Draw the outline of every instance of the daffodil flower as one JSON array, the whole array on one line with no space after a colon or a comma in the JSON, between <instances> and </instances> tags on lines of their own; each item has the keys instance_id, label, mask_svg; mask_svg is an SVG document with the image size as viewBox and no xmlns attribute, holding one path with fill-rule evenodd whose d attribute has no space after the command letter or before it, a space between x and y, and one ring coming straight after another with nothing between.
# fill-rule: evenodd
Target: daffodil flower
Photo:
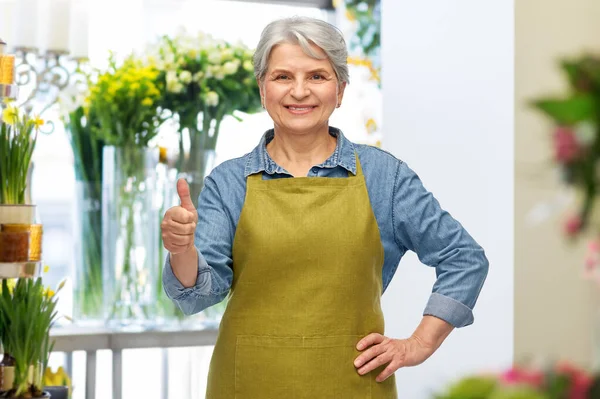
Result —
<instances>
[{"instance_id":1,"label":"daffodil flower","mask_svg":"<svg viewBox=\"0 0 600 399\"><path fill-rule=\"evenodd\" d=\"M19 120L20 116L18 108L12 106L8 106L2 113L2 121L7 124L11 125L15 125Z\"/></svg>"}]
</instances>

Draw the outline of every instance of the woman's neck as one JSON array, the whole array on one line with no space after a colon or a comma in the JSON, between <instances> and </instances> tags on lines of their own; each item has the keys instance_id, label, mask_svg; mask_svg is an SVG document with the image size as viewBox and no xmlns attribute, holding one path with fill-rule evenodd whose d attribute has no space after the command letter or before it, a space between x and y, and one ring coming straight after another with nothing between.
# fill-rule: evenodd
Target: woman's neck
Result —
<instances>
[{"instance_id":1,"label":"woman's neck","mask_svg":"<svg viewBox=\"0 0 600 399\"><path fill-rule=\"evenodd\" d=\"M275 128L275 136L267 145L267 150L272 159L277 163L295 176L305 176L311 167L323 163L335 151L337 139L329 134L328 126L327 125L325 131L321 130L308 133L297 134L291 133Z\"/></svg>"}]
</instances>

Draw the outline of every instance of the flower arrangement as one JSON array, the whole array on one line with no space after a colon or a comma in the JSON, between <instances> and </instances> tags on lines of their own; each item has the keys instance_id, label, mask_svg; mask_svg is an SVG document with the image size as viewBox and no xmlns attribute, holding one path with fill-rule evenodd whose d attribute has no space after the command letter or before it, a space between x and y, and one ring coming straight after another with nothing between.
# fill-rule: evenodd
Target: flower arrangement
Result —
<instances>
[{"instance_id":1,"label":"flower arrangement","mask_svg":"<svg viewBox=\"0 0 600 399\"><path fill-rule=\"evenodd\" d=\"M595 198L599 194L598 179L598 162L600 158L600 58L588 55L577 58L560 60L560 66L566 77L568 84L568 91L565 95L549 97L537 98L532 101L532 106L549 118L554 126L552 136L554 151L554 160L561 170L564 182L582 194L583 200L577 212L565 221L565 231L569 237L575 237L586 230L590 225Z\"/></svg>"},{"instance_id":2,"label":"flower arrangement","mask_svg":"<svg viewBox=\"0 0 600 399\"><path fill-rule=\"evenodd\" d=\"M594 375L567 362L558 362L552 368L542 369L531 366L516 365L502 373L497 375L491 374L471 375L453 383L442 393L435 396L436 399L594 399L600 397L600 375Z\"/></svg>"},{"instance_id":3,"label":"flower arrangement","mask_svg":"<svg viewBox=\"0 0 600 399\"><path fill-rule=\"evenodd\" d=\"M201 188L203 175L207 168L204 151L213 151L216 146L221 122L227 114L239 119L235 112L253 113L261 109L260 93L254 75L252 60L253 52L241 43L231 44L200 32L196 36L182 30L176 37L162 36L153 47L155 51L150 57L159 71L159 79L165 86L165 92L158 102L159 106L177 116L179 123L179 158L175 166L180 173L201 173L200 181L190 182L191 196L195 204ZM186 155L185 142L189 142L189 148Z\"/></svg>"},{"instance_id":4,"label":"flower arrangement","mask_svg":"<svg viewBox=\"0 0 600 399\"><path fill-rule=\"evenodd\" d=\"M0 123L0 204L25 204L25 193L27 185L27 180L31 159L35 146L40 126L45 122L38 117L30 117L10 102L2 112L2 119Z\"/></svg>"},{"instance_id":5,"label":"flower arrangement","mask_svg":"<svg viewBox=\"0 0 600 399\"><path fill-rule=\"evenodd\" d=\"M553 126L552 138L554 162L558 165L564 183L575 190L580 200L577 210L566 218L564 225L564 234L574 240L589 231L595 237L589 244L588 255L585 261L586 276L597 278L600 272L597 256L600 243L598 235L597 203L596 199L600 192L598 181L600 173L600 56L585 55L575 58L561 59L559 65L567 80L568 90L565 95L537 98L532 101L532 106L550 119Z\"/></svg>"},{"instance_id":6,"label":"flower arrangement","mask_svg":"<svg viewBox=\"0 0 600 399\"><path fill-rule=\"evenodd\" d=\"M164 120L159 104L164 92L164 86L159 78L160 72L152 62L130 55L119 65L111 53L108 70L98 73L97 81L91 84L86 102L85 115L91 134L103 143L103 166L102 185L110 197L103 201L103 230L103 252L107 257L102 259L105 276L104 282L110 283L104 287L105 316L110 321L121 322L148 319L148 308L151 304L149 284L153 282L149 272L155 268L155 251L158 244L158 221L157 211L152 200L154 179L149 176L155 172L155 164L158 160L158 149L154 148L152 140L156 137ZM81 118L77 114L71 127L78 128Z\"/></svg>"},{"instance_id":7,"label":"flower arrangement","mask_svg":"<svg viewBox=\"0 0 600 399\"><path fill-rule=\"evenodd\" d=\"M162 87L158 79L159 71L154 65L146 63L132 55L128 56L121 65L117 65L114 55L110 54L108 70L99 74L97 82L91 85L89 91L89 96L86 101L89 105L88 111L97 121L97 126L92 127L107 144L122 147L147 147L150 141L157 135L159 127L163 121L157 109L157 101L162 97Z\"/></svg>"},{"instance_id":8,"label":"flower arrangement","mask_svg":"<svg viewBox=\"0 0 600 399\"><path fill-rule=\"evenodd\" d=\"M3 380L3 386L10 387L3 395L8 398L34 398L42 396L42 373L46 368L53 345L50 341L49 332L57 317L56 307L57 301L54 291L43 286L41 278L33 279L2 280L0 292L0 341L4 349L4 357L0 370L5 377L9 376L5 369L12 367L14 371L12 381ZM64 285L64 280L59 286L56 292L60 291Z\"/></svg>"}]
</instances>

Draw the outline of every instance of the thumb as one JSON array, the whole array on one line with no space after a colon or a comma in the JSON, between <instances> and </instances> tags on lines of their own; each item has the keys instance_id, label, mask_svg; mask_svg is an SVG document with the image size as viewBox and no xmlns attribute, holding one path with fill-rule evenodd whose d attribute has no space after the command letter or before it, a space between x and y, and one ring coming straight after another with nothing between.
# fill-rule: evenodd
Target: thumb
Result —
<instances>
[{"instance_id":1,"label":"thumb","mask_svg":"<svg viewBox=\"0 0 600 399\"><path fill-rule=\"evenodd\" d=\"M185 179L181 178L177 180L177 192L180 199L180 205L185 209L191 212L196 212L196 210L191 199L190 192L188 184Z\"/></svg>"}]
</instances>

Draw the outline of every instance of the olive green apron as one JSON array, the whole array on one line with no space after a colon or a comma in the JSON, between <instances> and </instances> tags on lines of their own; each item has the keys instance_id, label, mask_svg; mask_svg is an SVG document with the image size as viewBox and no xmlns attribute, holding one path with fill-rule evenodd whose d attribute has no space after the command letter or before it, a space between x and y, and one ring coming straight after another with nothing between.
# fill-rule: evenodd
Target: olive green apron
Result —
<instances>
[{"instance_id":1,"label":"olive green apron","mask_svg":"<svg viewBox=\"0 0 600 399\"><path fill-rule=\"evenodd\" d=\"M384 253L376 220L371 207L361 167L357 156L357 174L342 178L301 177L263 180L261 173L248 176L246 196L233 243L233 279L230 299L222 320L218 337L211 361L206 399L355 399L388 399L397 397L394 375L381 383L374 381L385 365L364 376L360 376L352 363L360 353L356 348L357 341L372 332L384 334L384 320L380 305Z\"/></svg>"}]
</instances>

